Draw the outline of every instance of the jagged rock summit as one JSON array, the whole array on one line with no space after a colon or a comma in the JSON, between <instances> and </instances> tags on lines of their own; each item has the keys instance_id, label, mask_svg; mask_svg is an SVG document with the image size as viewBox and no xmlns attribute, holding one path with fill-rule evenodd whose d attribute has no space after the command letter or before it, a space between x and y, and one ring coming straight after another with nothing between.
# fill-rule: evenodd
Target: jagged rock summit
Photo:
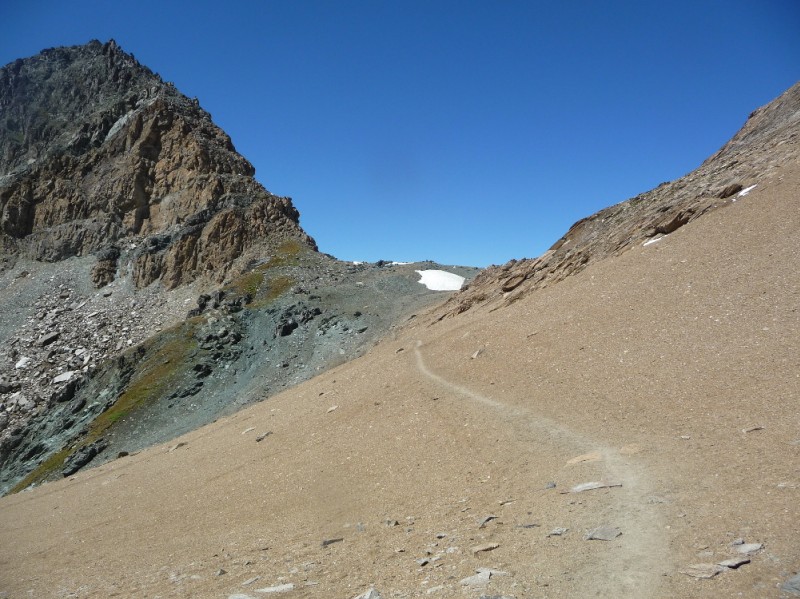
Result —
<instances>
[{"instance_id":1,"label":"jagged rock summit","mask_svg":"<svg viewBox=\"0 0 800 599\"><path fill-rule=\"evenodd\" d=\"M315 242L299 227L299 214L290 199L269 194L254 178L254 167L237 153L228 135L215 125L196 100L188 99L112 41L103 44L95 40L83 46L48 49L31 58L18 60L0 69L0 246L3 250L2 265L8 267L18 255L49 262L96 253L98 261L92 278L99 287L114 279L119 269L129 271L137 287L144 287L157 280L170 289L205 275L216 282L245 269L255 245L276 245L292 238L316 250Z\"/></svg>"}]
</instances>

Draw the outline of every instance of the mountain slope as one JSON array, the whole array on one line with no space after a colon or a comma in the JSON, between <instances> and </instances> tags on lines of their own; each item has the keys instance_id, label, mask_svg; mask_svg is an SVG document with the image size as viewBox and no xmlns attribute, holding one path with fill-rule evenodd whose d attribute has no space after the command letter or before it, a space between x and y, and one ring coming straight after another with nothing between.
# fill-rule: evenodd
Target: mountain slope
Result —
<instances>
[{"instance_id":1,"label":"mountain slope","mask_svg":"<svg viewBox=\"0 0 800 599\"><path fill-rule=\"evenodd\" d=\"M800 158L800 82L771 103L754 111L743 127L732 139L694 171L672 182L663 183L652 190L605 209L577 222L543 255L534 259L513 260L504 265L486 269L473 283L451 299L440 314L441 318L458 314L478 305L491 309L511 303L529 292L546 286L580 271L590 263L620 254L646 241L655 241L715 209L729 205L752 188L773 179L784 165L796 163Z\"/></svg>"},{"instance_id":2,"label":"mountain slope","mask_svg":"<svg viewBox=\"0 0 800 599\"><path fill-rule=\"evenodd\" d=\"M289 198L273 196L253 178L254 169L205 111L113 43L92 42L83 46L50 49L0 68L0 304L0 494L62 476L184 433L360 354L393 326L444 296L419 284L415 269L434 268L438 265L348 264L318 252L314 241L299 226L299 214ZM456 272L471 278L477 269L453 267Z\"/></svg>"},{"instance_id":3,"label":"mountain slope","mask_svg":"<svg viewBox=\"0 0 800 599\"><path fill-rule=\"evenodd\" d=\"M680 227L651 245L631 244L627 252L588 262L574 275L524 294L500 310L477 309L436 322L440 308L416 318L362 357L177 440L0 501L0 591L16 595L99 597L111 596L259 597L259 589L283 587L287 597L354 597L373 587L384 597L579 597L790 597L779 588L800 571L798 450L800 291L800 168L796 158L773 163L751 192ZM750 561L708 580L682 574L737 557ZM582 483L603 481L611 487L563 494Z\"/></svg>"}]
</instances>

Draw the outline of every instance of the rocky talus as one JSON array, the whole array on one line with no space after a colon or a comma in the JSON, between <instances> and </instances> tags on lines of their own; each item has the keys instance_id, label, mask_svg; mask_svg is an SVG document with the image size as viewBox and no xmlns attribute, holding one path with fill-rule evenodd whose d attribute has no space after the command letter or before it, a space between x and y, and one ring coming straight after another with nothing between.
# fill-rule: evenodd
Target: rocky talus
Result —
<instances>
[{"instance_id":1,"label":"rocky talus","mask_svg":"<svg viewBox=\"0 0 800 599\"><path fill-rule=\"evenodd\" d=\"M268 193L255 179L252 165L237 153L228 135L216 126L196 100L189 99L111 42L104 44L95 41L83 46L49 49L32 58L18 60L0 69L0 238L6 268L20 255L51 263L73 256L97 255L94 282L99 287L128 272L138 288L159 281L169 289L205 276L215 282L245 269L257 246L295 239L314 249L314 241L299 227L299 214L289 199Z\"/></svg>"},{"instance_id":2,"label":"rocky talus","mask_svg":"<svg viewBox=\"0 0 800 599\"><path fill-rule=\"evenodd\" d=\"M781 166L796 164L800 158L800 82L771 103L754 111L743 127L732 139L694 171L672 182L664 183L652 190L605 209L577 222L551 248L538 258L516 260L486 269L467 287L451 298L438 314L439 319L465 312L474 306L501 307L517 300L534 290L545 287L583 270L588 264L620 254L638 245L655 242L708 212L731 204L757 186L774 177Z\"/></svg>"}]
</instances>

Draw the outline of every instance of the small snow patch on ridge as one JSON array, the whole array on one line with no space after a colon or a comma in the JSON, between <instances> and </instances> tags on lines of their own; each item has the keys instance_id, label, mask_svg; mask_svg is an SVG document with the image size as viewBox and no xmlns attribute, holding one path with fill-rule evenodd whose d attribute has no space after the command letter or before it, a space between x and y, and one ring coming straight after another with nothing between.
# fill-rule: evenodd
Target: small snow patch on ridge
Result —
<instances>
[{"instance_id":1,"label":"small snow patch on ridge","mask_svg":"<svg viewBox=\"0 0 800 599\"><path fill-rule=\"evenodd\" d=\"M464 282L465 278L450 272L439 270L415 270L421 277L419 283L425 285L429 290L440 291L453 291L460 290Z\"/></svg>"},{"instance_id":2,"label":"small snow patch on ridge","mask_svg":"<svg viewBox=\"0 0 800 599\"><path fill-rule=\"evenodd\" d=\"M753 185L748 187L740 191L737 195L737 197L743 197L747 195L756 187L757 187L757 183Z\"/></svg>"}]
</instances>

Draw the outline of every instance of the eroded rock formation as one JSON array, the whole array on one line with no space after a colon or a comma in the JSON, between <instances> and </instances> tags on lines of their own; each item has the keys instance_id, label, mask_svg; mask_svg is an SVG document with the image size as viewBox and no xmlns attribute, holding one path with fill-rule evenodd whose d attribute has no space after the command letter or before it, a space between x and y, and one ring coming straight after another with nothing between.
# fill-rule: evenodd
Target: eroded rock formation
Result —
<instances>
[{"instance_id":1,"label":"eroded rock formation","mask_svg":"<svg viewBox=\"0 0 800 599\"><path fill-rule=\"evenodd\" d=\"M206 111L111 42L104 44L94 41L84 46L48 49L33 58L18 60L0 70L0 237L6 264L20 252L37 260L55 262L72 256L98 253L96 284L109 283L118 268L130 268L136 285L142 287L159 280L169 289L205 275L217 282L246 263L248 250L259 244L274 245L291 238L315 248L314 241L299 227L299 214L289 198L273 196L254 179L254 167L236 152L228 135L215 125Z\"/></svg>"}]
</instances>

